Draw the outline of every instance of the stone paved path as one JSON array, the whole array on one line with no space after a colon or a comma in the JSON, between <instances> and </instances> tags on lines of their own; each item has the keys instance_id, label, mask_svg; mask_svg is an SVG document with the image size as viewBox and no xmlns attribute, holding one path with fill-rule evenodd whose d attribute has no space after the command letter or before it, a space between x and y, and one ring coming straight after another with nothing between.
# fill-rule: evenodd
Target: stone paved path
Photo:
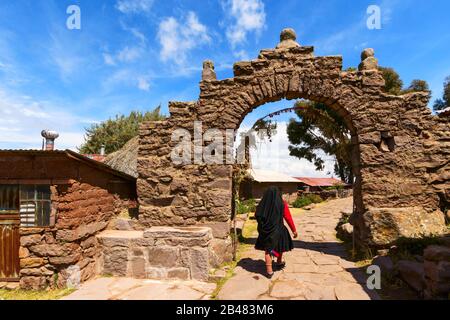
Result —
<instances>
[{"instance_id":1,"label":"stone paved path","mask_svg":"<svg viewBox=\"0 0 450 320\"><path fill-rule=\"evenodd\" d=\"M251 249L244 253L235 270L235 276L228 280L219 293L218 298L235 300L244 299L284 299L307 300L358 300L379 299L378 295L365 287L366 275L347 259L347 255L343 246L335 237L335 228L341 215L341 210L352 210L352 198L348 198L329 201L319 205L309 211L303 210L293 215L294 221L298 230L299 238L294 239L295 249L285 255L287 265L284 270L276 272L271 281L262 275L265 269L262 252Z\"/></svg>"},{"instance_id":2,"label":"stone paved path","mask_svg":"<svg viewBox=\"0 0 450 320\"><path fill-rule=\"evenodd\" d=\"M157 300L209 300L211 293L216 289L216 284L196 281L165 281L125 278L111 277L106 278L99 278L83 283L80 289L63 298L63 300Z\"/></svg>"}]
</instances>

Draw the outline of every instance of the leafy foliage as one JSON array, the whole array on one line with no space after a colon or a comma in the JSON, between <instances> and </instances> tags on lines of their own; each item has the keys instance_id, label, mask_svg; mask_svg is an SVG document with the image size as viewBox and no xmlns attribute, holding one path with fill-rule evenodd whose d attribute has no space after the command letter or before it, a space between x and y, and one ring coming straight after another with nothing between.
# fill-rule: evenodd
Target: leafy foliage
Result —
<instances>
[{"instance_id":1,"label":"leafy foliage","mask_svg":"<svg viewBox=\"0 0 450 320\"><path fill-rule=\"evenodd\" d=\"M296 114L300 120L291 119L287 128L288 139L291 144L289 147L290 155L301 159L305 159L314 164L317 170L324 170L325 166L325 162L319 154L320 151L330 156L334 156L336 159L334 171L342 180L351 183L353 182L353 176L351 164L351 138L349 130L344 122L343 118L330 108L321 103L316 103L308 101L298 101L296 104Z\"/></svg>"},{"instance_id":2,"label":"leafy foliage","mask_svg":"<svg viewBox=\"0 0 450 320\"><path fill-rule=\"evenodd\" d=\"M417 79L413 79L409 87L404 91L407 92L415 92L426 91L430 91L428 83L424 80Z\"/></svg>"},{"instance_id":3,"label":"leafy foliage","mask_svg":"<svg viewBox=\"0 0 450 320\"><path fill-rule=\"evenodd\" d=\"M301 208L309 205L313 203L318 203L323 202L323 200L319 195L313 194L306 194L301 196L300 196L294 201L293 206L295 208Z\"/></svg>"},{"instance_id":4,"label":"leafy foliage","mask_svg":"<svg viewBox=\"0 0 450 320\"><path fill-rule=\"evenodd\" d=\"M435 100L433 107L434 111L439 111L444 109L448 107L450 107L450 76L449 76L445 79L444 84L444 90L442 99L439 99Z\"/></svg>"},{"instance_id":5,"label":"leafy foliage","mask_svg":"<svg viewBox=\"0 0 450 320\"><path fill-rule=\"evenodd\" d=\"M402 93L403 83L399 75L393 68L387 67L381 67L381 65L378 69L382 72L382 75L385 81L385 92L395 95L398 95Z\"/></svg>"},{"instance_id":6,"label":"leafy foliage","mask_svg":"<svg viewBox=\"0 0 450 320\"><path fill-rule=\"evenodd\" d=\"M145 121L155 121L164 119L166 117L160 113L160 106L153 110L145 113L142 113L138 111L133 111L127 116L117 114L115 118L107 120L98 124L94 124L90 127L86 129L85 141L86 142L79 147L79 153L98 153L103 145L105 148L105 152L108 154L116 151L123 147L129 140L138 135L139 124Z\"/></svg>"},{"instance_id":7,"label":"leafy foliage","mask_svg":"<svg viewBox=\"0 0 450 320\"><path fill-rule=\"evenodd\" d=\"M242 214L254 212L256 211L256 203L255 199L250 199L242 201L241 201L238 199L236 199L236 210L237 214Z\"/></svg>"}]
</instances>

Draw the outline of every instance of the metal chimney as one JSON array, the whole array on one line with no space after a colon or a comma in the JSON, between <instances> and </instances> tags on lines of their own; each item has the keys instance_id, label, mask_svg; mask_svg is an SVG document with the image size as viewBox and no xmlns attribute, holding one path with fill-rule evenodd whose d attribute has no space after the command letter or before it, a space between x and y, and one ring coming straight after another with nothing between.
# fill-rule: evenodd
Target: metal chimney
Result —
<instances>
[{"instance_id":1,"label":"metal chimney","mask_svg":"<svg viewBox=\"0 0 450 320\"><path fill-rule=\"evenodd\" d=\"M50 151L54 150L54 143L55 139L59 137L59 134L55 131L47 130L43 130L41 133L42 137L45 138L45 146L43 146L43 150Z\"/></svg>"}]
</instances>

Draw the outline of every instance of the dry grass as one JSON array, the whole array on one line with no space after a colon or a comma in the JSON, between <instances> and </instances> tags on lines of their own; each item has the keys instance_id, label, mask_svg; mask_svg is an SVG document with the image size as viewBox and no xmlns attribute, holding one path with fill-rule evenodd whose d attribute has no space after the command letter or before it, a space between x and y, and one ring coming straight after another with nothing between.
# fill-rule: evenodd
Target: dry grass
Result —
<instances>
[{"instance_id":1,"label":"dry grass","mask_svg":"<svg viewBox=\"0 0 450 320\"><path fill-rule=\"evenodd\" d=\"M57 300L75 291L75 289L69 289L50 289L42 291L21 290L21 289L14 290L10 290L0 289L0 300Z\"/></svg>"}]
</instances>

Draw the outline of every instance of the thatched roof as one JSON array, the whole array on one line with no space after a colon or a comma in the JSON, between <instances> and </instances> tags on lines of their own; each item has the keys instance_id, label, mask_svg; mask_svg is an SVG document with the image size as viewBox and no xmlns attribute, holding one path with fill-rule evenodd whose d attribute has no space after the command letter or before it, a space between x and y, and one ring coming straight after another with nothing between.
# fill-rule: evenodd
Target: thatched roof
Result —
<instances>
[{"instance_id":1,"label":"thatched roof","mask_svg":"<svg viewBox=\"0 0 450 320\"><path fill-rule=\"evenodd\" d=\"M137 168L137 162L139 142L139 137L134 137L129 141L119 150L108 155L105 160L104 163L116 170L123 172L136 178L138 177Z\"/></svg>"}]
</instances>

